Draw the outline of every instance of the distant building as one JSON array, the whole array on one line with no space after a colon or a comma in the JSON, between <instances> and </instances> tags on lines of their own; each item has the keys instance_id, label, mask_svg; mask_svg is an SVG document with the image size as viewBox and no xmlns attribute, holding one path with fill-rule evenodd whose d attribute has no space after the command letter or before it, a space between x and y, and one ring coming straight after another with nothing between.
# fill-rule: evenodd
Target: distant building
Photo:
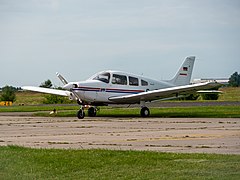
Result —
<instances>
[{"instance_id":1,"label":"distant building","mask_svg":"<svg viewBox=\"0 0 240 180\"><path fill-rule=\"evenodd\" d=\"M192 82L192 84L200 83L205 82L217 82L224 85L228 85L228 83L229 79L227 78L203 78L199 79L194 79Z\"/></svg>"}]
</instances>

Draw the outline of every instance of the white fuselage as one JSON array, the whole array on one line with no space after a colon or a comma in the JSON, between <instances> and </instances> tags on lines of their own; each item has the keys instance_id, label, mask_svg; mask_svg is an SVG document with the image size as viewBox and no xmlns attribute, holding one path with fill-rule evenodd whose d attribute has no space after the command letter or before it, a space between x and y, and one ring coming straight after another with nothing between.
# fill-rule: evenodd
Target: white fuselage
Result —
<instances>
[{"instance_id":1,"label":"white fuselage","mask_svg":"<svg viewBox=\"0 0 240 180\"><path fill-rule=\"evenodd\" d=\"M109 98L127 95L140 93L158 89L166 88L176 86L166 81L159 81L132 74L118 71L105 71L97 74L85 81L79 82L75 82L67 83L69 84L63 88L71 90L75 93L77 93L80 98L84 103L89 104L98 104L103 103L110 104L115 102L109 100Z\"/></svg>"}]
</instances>

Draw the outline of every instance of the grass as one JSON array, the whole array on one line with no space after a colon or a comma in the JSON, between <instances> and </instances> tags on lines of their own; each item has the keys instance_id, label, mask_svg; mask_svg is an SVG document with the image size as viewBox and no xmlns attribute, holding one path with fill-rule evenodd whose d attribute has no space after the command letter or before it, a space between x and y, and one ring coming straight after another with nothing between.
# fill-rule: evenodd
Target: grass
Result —
<instances>
[{"instance_id":1,"label":"grass","mask_svg":"<svg viewBox=\"0 0 240 180\"><path fill-rule=\"evenodd\" d=\"M38 105L34 106L22 106L0 107L0 112L29 112L46 111L52 111L54 108L58 110L78 110L79 108L79 106L77 105L72 106L70 105L66 105L68 106L64 105L63 106L61 105L46 105L44 106L40 105L36 106Z\"/></svg>"},{"instance_id":2,"label":"grass","mask_svg":"<svg viewBox=\"0 0 240 180\"><path fill-rule=\"evenodd\" d=\"M218 89L224 93L220 94L218 101L240 101L240 87L228 87L224 88Z\"/></svg>"},{"instance_id":3,"label":"grass","mask_svg":"<svg viewBox=\"0 0 240 180\"><path fill-rule=\"evenodd\" d=\"M68 179L240 179L240 155L196 154L184 154L168 153L129 151L95 150L68 150L46 149L33 149L14 146L9 146L5 147L0 147L0 179Z\"/></svg>"},{"instance_id":4,"label":"grass","mask_svg":"<svg viewBox=\"0 0 240 180\"><path fill-rule=\"evenodd\" d=\"M240 106L218 106L210 107L204 106L206 107L182 107L162 108L151 108L151 117L166 117L170 118L175 117L240 117ZM138 108L136 109L124 109L120 108L122 109L116 109L110 110L112 109L107 109L101 110L98 116L140 116L139 113L140 110Z\"/></svg>"},{"instance_id":5,"label":"grass","mask_svg":"<svg viewBox=\"0 0 240 180\"><path fill-rule=\"evenodd\" d=\"M240 118L240 106L212 106L210 107L206 106L201 107L182 107L160 108L150 108L151 112L151 117L165 117L170 118L181 117L198 118L196 117L209 118ZM140 109L138 108L103 108L97 112L97 116L100 117L140 117ZM70 110L68 111L61 111L56 115L54 116L63 117L75 117L77 112L75 109L74 111ZM37 116L49 116L49 113L43 112L39 112L34 114Z\"/></svg>"},{"instance_id":6,"label":"grass","mask_svg":"<svg viewBox=\"0 0 240 180\"><path fill-rule=\"evenodd\" d=\"M42 104L45 99L45 96L46 94L34 92L28 91L25 91L21 92L16 92L16 102L14 102L14 105L24 104L25 105L33 105Z\"/></svg>"}]
</instances>

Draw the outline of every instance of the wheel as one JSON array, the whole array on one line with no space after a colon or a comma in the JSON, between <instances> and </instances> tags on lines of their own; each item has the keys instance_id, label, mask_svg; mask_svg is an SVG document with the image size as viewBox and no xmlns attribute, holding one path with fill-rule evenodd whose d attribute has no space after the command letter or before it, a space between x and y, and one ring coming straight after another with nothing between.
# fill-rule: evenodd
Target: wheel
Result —
<instances>
[{"instance_id":1,"label":"wheel","mask_svg":"<svg viewBox=\"0 0 240 180\"><path fill-rule=\"evenodd\" d=\"M141 116L144 117L148 117L150 114L150 112L148 108L147 107L143 107L141 110Z\"/></svg>"},{"instance_id":2,"label":"wheel","mask_svg":"<svg viewBox=\"0 0 240 180\"><path fill-rule=\"evenodd\" d=\"M88 110L88 116L91 117L95 117L96 115L96 109L94 107L90 107Z\"/></svg>"},{"instance_id":3,"label":"wheel","mask_svg":"<svg viewBox=\"0 0 240 180\"><path fill-rule=\"evenodd\" d=\"M85 113L84 110L80 109L77 113L77 117L80 119L83 119L85 117Z\"/></svg>"}]
</instances>

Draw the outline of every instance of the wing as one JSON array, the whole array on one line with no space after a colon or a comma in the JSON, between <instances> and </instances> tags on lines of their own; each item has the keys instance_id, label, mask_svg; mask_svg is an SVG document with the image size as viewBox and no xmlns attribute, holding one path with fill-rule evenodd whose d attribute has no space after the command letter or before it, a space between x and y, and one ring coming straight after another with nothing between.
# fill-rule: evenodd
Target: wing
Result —
<instances>
[{"instance_id":1,"label":"wing","mask_svg":"<svg viewBox=\"0 0 240 180\"><path fill-rule=\"evenodd\" d=\"M199 90L211 89L219 86L219 84L215 82L205 82L207 83L202 83L189 85L179 86L161 89L145 92L137 94L128 95L124 96L112 97L108 99L112 101L115 103L127 103L131 104L134 103L138 103L141 101L150 101L162 99L175 97L176 98L183 95L184 96L190 94L195 93Z\"/></svg>"},{"instance_id":2,"label":"wing","mask_svg":"<svg viewBox=\"0 0 240 180\"><path fill-rule=\"evenodd\" d=\"M70 91L63 90L59 90L55 89L45 88L30 86L23 86L22 89L25 90L33 91L38 92L57 95L63 96L67 96L69 97L71 93Z\"/></svg>"}]
</instances>

